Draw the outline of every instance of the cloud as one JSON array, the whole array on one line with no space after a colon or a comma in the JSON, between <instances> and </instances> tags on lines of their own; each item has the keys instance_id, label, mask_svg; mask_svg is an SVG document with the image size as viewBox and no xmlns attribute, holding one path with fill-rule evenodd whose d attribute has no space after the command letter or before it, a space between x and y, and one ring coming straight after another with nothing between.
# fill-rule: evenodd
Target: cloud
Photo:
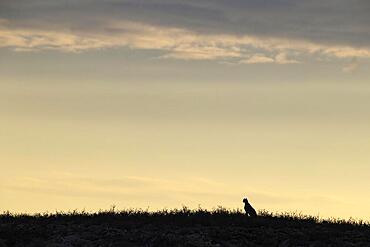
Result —
<instances>
[{"instance_id":1,"label":"cloud","mask_svg":"<svg viewBox=\"0 0 370 247\"><path fill-rule=\"evenodd\" d=\"M202 1L188 0L107 0L103 1L93 0L60 1L56 0L36 0L31 3L27 0L20 0L16 1L0 1L0 14L5 19L10 19L15 26L42 26L50 28L61 28L79 30L93 30L100 27L104 21L121 20L151 24L156 26L173 27L180 28L202 33L243 35L247 34L268 37L305 40L317 43L362 47L369 45L370 28L367 24L370 20L368 13L370 9L370 3L366 0L329 0L325 1L313 0L268 0L264 1L256 0L206 0Z\"/></svg>"},{"instance_id":2,"label":"cloud","mask_svg":"<svg viewBox=\"0 0 370 247\"><path fill-rule=\"evenodd\" d=\"M107 24L106 28L109 32L84 33L68 31L57 31L30 29L16 29L9 27L4 20L0 28L0 47L10 47L17 51L59 50L66 52L80 52L93 49L104 49L116 47L127 47L133 49L144 49L159 50L164 53L163 58L187 59L202 60L238 59L242 63L272 63L283 64L298 63L299 61L295 59L289 59L287 54L292 53L300 55L315 54L342 58L355 56L370 57L370 50L359 49L344 47L330 47L302 41L296 41L273 38L265 39L255 36L243 35L245 36L200 34L188 30L147 25L142 23L122 22L115 22ZM270 56L260 54L261 51L271 54Z\"/></svg>"},{"instance_id":3,"label":"cloud","mask_svg":"<svg viewBox=\"0 0 370 247\"><path fill-rule=\"evenodd\" d=\"M274 59L263 55L257 54L256 54L251 57L245 60L242 60L241 63L250 64L269 63L273 63L274 61Z\"/></svg>"},{"instance_id":4,"label":"cloud","mask_svg":"<svg viewBox=\"0 0 370 247\"><path fill-rule=\"evenodd\" d=\"M245 35L245 34L292 39L302 39L317 43L359 46L369 46L369 18L370 3L365 0L329 0L325 1L313 0L268 0L264 1L256 0L206 0L202 1L188 0L107 0L103 1L93 0L60 1L56 0L36 0L31 3L27 0L19 0L17 1L0 1L0 14L6 19L11 19L13 24L19 26L30 26L34 25L58 28L69 28L77 30L96 29L103 21L122 20L151 24L156 26L173 27L181 28L203 33Z\"/></svg>"},{"instance_id":5,"label":"cloud","mask_svg":"<svg viewBox=\"0 0 370 247\"><path fill-rule=\"evenodd\" d=\"M262 54L256 54L251 56L250 58L243 60L240 61L241 64L264 64L268 63L285 64L290 64L301 63L298 61L293 59L289 59L285 53L278 53L274 58L266 56Z\"/></svg>"},{"instance_id":6,"label":"cloud","mask_svg":"<svg viewBox=\"0 0 370 247\"><path fill-rule=\"evenodd\" d=\"M299 61L292 59L288 58L286 54L284 53L280 53L275 56L275 62L279 64L293 64L300 63Z\"/></svg>"},{"instance_id":7,"label":"cloud","mask_svg":"<svg viewBox=\"0 0 370 247\"><path fill-rule=\"evenodd\" d=\"M172 195L172 197L182 197L192 195L202 195L215 196L221 194L227 194L224 184L205 178L191 177L175 180L169 180L150 177L128 176L124 176L117 178L108 178L82 177L78 175L66 173L52 174L47 177L40 176L38 177L19 177L9 180L1 181L0 185L4 189L12 192L25 191L35 194L52 194L57 196L70 197L104 198L115 197L123 197L137 199L143 199L155 196Z\"/></svg>"},{"instance_id":8,"label":"cloud","mask_svg":"<svg viewBox=\"0 0 370 247\"><path fill-rule=\"evenodd\" d=\"M1 1L0 6L0 14L4 18L0 20L0 47L5 47L20 51L56 50L66 52L81 52L93 49L121 48L158 50L162 53L161 58L168 59L203 60L216 60L226 63L262 63L291 64L300 63L306 56L318 57L326 56L328 60L355 57L370 58L370 28L367 24L370 20L368 13L370 6L366 1L357 0L351 3L343 0L322 2L317 0L309 1L280 0L276 1L239 0L197 1L168 0L136 1L131 0L113 1L81 0L70 2L36 0L32 2L22 0L18 1Z\"/></svg>"},{"instance_id":9,"label":"cloud","mask_svg":"<svg viewBox=\"0 0 370 247\"><path fill-rule=\"evenodd\" d=\"M353 73L359 68L360 64L357 58L358 57L353 57L351 61L342 68L342 71L346 73Z\"/></svg>"}]
</instances>

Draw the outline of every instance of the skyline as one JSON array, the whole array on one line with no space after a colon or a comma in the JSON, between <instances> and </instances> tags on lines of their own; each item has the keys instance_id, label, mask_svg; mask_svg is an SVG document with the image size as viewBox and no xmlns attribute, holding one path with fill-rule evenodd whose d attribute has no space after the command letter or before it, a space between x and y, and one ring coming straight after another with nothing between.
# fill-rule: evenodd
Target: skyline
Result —
<instances>
[{"instance_id":1,"label":"skyline","mask_svg":"<svg viewBox=\"0 0 370 247\"><path fill-rule=\"evenodd\" d=\"M155 209L189 206L243 208L242 198L248 197L255 208L276 211L294 211L326 217L354 217L369 220L368 180L366 176L370 171L370 72L370 15L370 4L366 1L306 1L280 0L276 1L238 0L197 1L165 0L125 0L31 1L0 1L0 162L2 171L0 175L0 211L35 212L81 209L93 210L106 209L114 204L120 209L131 207Z\"/></svg>"}]
</instances>

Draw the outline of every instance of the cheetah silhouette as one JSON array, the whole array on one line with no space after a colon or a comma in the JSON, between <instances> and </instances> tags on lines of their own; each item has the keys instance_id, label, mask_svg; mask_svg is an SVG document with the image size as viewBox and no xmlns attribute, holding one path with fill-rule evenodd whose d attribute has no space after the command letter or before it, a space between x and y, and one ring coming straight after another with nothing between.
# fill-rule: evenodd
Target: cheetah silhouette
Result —
<instances>
[{"instance_id":1,"label":"cheetah silhouette","mask_svg":"<svg viewBox=\"0 0 370 247\"><path fill-rule=\"evenodd\" d=\"M256 217L257 215L256 210L252 207L250 203L249 203L247 198L244 198L243 201L245 205L244 204L244 209L245 211L247 216L252 217Z\"/></svg>"}]
</instances>

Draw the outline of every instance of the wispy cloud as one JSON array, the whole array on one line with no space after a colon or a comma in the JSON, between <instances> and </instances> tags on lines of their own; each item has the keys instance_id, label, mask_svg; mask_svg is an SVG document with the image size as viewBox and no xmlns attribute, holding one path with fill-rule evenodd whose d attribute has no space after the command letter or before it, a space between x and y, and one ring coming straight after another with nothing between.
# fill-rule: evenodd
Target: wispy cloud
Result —
<instances>
[{"instance_id":1,"label":"wispy cloud","mask_svg":"<svg viewBox=\"0 0 370 247\"><path fill-rule=\"evenodd\" d=\"M184 29L149 25L144 23L128 22L123 21L117 22L105 23L104 31L89 32L57 30L53 31L31 28L15 28L3 19L0 23L0 47L8 47L18 51L58 50L65 52L80 52L93 49L106 49L116 47L127 47L133 49L141 49L158 50L163 52L162 58L197 60L228 60L233 59L245 64L265 63L288 64L299 63L302 56L313 56L317 55L340 58L354 57L370 57L370 50L350 47L324 45L300 40L289 40L277 38L268 38L248 35L212 34L203 34Z\"/></svg>"},{"instance_id":2,"label":"wispy cloud","mask_svg":"<svg viewBox=\"0 0 370 247\"><path fill-rule=\"evenodd\" d=\"M287 53L281 52L273 57L272 57L262 54L255 54L248 58L249 59L241 60L240 63L243 64L264 64L268 63L285 64L292 64L301 63L297 60L288 58L286 54Z\"/></svg>"},{"instance_id":3,"label":"wispy cloud","mask_svg":"<svg viewBox=\"0 0 370 247\"><path fill-rule=\"evenodd\" d=\"M358 57L353 57L349 63L347 64L342 68L343 72L349 73L353 73L359 68L360 64L357 58Z\"/></svg>"},{"instance_id":4,"label":"wispy cloud","mask_svg":"<svg viewBox=\"0 0 370 247\"><path fill-rule=\"evenodd\" d=\"M71 202L75 202L74 208L84 208L85 204L80 203L97 200L102 204L108 206L112 204L116 205L121 209L128 207L140 207L154 209L161 209L166 206L175 207L181 207L181 205L186 205L194 208L200 205L206 208L214 208L220 205L227 207L242 207L242 198L247 196L259 210L265 208L270 210L287 209L295 210L296 208L307 209L307 205L315 205L320 204L327 207L334 205L342 205L345 203L336 197L325 197L318 195L311 195L303 197L299 195L286 193L281 193L277 194L271 191L263 191L252 188L247 189L243 186L239 187L230 187L230 185L202 177L186 177L179 179L170 180L152 177L124 176L117 178L99 178L86 176L84 177L77 174L65 173L50 173L48 176L14 177L10 179L3 179L0 183L0 191L3 193L15 193L19 194L26 193L38 198L50 198ZM58 210L69 209L60 204ZM44 209L54 210L57 208L52 208L44 205ZM87 205L89 209L92 206Z\"/></svg>"},{"instance_id":5,"label":"wispy cloud","mask_svg":"<svg viewBox=\"0 0 370 247\"><path fill-rule=\"evenodd\" d=\"M254 55L249 58L245 60L242 60L241 63L250 64L268 63L273 63L274 61L274 59L263 55L257 54Z\"/></svg>"},{"instance_id":6,"label":"wispy cloud","mask_svg":"<svg viewBox=\"0 0 370 247\"><path fill-rule=\"evenodd\" d=\"M226 194L224 184L208 179L196 177L189 177L178 180L172 180L160 179L152 177L124 176L117 178L105 178L85 177L73 174L65 173L59 173L57 174L51 174L46 177L41 176L35 177L18 177L11 180L5 180L0 183L3 190L16 191L26 191L35 194L52 194L57 196L102 198L111 197L138 198L147 198L155 196L160 196L167 195L173 198L180 198L191 195L195 196L200 195L206 195L213 196L222 194Z\"/></svg>"},{"instance_id":7,"label":"wispy cloud","mask_svg":"<svg viewBox=\"0 0 370 247\"><path fill-rule=\"evenodd\" d=\"M282 53L277 54L275 57L275 62L279 64L293 64L300 63L300 62L294 59L288 58L287 54L286 54L282 52Z\"/></svg>"}]
</instances>

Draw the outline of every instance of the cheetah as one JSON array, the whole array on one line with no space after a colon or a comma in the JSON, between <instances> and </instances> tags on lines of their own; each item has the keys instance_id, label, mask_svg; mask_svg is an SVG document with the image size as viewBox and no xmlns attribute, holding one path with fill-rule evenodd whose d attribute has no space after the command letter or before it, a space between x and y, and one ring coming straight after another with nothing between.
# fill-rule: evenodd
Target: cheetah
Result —
<instances>
[{"instance_id":1,"label":"cheetah","mask_svg":"<svg viewBox=\"0 0 370 247\"><path fill-rule=\"evenodd\" d=\"M245 205L244 204L244 209L246 213L247 216L252 217L256 217L257 215L256 210L252 207L250 203L249 203L247 198L245 198L244 197L243 202Z\"/></svg>"}]
</instances>

